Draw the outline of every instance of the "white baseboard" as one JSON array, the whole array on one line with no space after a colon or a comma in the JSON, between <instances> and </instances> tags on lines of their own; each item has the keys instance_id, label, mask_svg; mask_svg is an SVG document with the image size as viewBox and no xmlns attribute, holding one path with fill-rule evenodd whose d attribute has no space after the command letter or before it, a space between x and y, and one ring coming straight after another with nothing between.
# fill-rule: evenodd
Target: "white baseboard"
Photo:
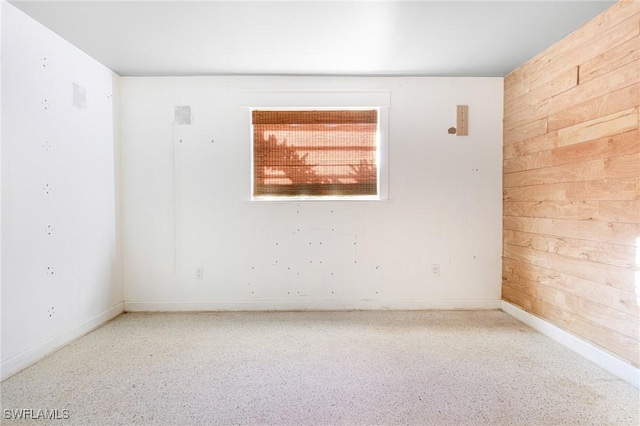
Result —
<instances>
[{"instance_id":1,"label":"white baseboard","mask_svg":"<svg viewBox=\"0 0 640 426\"><path fill-rule=\"evenodd\" d=\"M127 312L150 312L154 311L163 312L190 311L309 311L364 310L426 310L430 309L449 310L480 310L501 309L501 300L431 300L409 299L379 300L330 300L269 300L235 301L217 301L213 302L199 301L166 302L160 301L125 301L123 309Z\"/></svg>"},{"instance_id":2,"label":"white baseboard","mask_svg":"<svg viewBox=\"0 0 640 426\"><path fill-rule=\"evenodd\" d=\"M605 370L636 387L640 388L640 370L600 348L544 320L527 312L516 306L503 300L501 304L502 310L535 330L557 342L580 355L599 366Z\"/></svg>"},{"instance_id":3,"label":"white baseboard","mask_svg":"<svg viewBox=\"0 0 640 426\"><path fill-rule=\"evenodd\" d=\"M66 331L62 332L31 348L2 362L1 367L1 381L13 375L32 364L40 360L57 349L79 338L92 331L111 319L124 312L124 303L121 302L110 308L82 323Z\"/></svg>"}]
</instances>

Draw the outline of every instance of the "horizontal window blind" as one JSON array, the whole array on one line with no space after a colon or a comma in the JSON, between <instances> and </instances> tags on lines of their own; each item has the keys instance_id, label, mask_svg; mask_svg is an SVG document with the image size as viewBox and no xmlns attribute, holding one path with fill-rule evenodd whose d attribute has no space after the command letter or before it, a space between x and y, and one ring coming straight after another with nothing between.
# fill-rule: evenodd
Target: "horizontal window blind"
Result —
<instances>
[{"instance_id":1,"label":"horizontal window blind","mask_svg":"<svg viewBox=\"0 0 640 426\"><path fill-rule=\"evenodd\" d=\"M378 110L364 110L278 111L254 110L252 114L254 175L253 196L311 197L373 196L378 195L377 134Z\"/></svg>"}]
</instances>

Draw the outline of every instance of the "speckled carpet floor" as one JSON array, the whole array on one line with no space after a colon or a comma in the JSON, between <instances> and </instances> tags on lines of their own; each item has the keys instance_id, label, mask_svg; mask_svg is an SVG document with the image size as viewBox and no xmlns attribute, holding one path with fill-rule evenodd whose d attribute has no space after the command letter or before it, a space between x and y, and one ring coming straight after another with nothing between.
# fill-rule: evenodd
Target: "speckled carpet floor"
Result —
<instances>
[{"instance_id":1,"label":"speckled carpet floor","mask_svg":"<svg viewBox=\"0 0 640 426\"><path fill-rule=\"evenodd\" d=\"M1 383L2 424L109 425L147 424L152 425L382 425L401 424L430 425L640 425L639 391L500 311L367 311L357 312L233 313L181 313L125 314ZM8 420L5 409L58 410L59 420Z\"/></svg>"}]
</instances>

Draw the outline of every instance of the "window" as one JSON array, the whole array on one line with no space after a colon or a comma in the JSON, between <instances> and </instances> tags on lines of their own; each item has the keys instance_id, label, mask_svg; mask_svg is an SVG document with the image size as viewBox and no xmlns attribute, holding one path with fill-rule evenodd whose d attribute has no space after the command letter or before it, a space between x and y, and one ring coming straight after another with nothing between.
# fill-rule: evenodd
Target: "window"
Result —
<instances>
[{"instance_id":1,"label":"window","mask_svg":"<svg viewBox=\"0 0 640 426\"><path fill-rule=\"evenodd\" d=\"M277 110L252 110L253 144L253 184L252 193L254 198L290 197L299 198L342 198L379 199L379 110L369 109Z\"/></svg>"}]
</instances>

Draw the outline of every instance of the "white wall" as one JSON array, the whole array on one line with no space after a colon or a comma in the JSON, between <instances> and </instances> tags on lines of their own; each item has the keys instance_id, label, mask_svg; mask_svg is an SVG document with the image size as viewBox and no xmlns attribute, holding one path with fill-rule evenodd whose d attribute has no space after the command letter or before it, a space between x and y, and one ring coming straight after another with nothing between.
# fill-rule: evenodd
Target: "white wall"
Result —
<instances>
[{"instance_id":1,"label":"white wall","mask_svg":"<svg viewBox=\"0 0 640 426\"><path fill-rule=\"evenodd\" d=\"M2 70L3 66L2 64L3 60L2 47L2 38L3 32L2 28L4 4L6 3L5 0L0 0L0 100L2 99ZM2 102L0 101L0 188L2 188L2 148ZM2 275L3 277L2 268L2 244L0 243L0 330L1 332L2 316ZM2 198L2 193L0 190L0 225L2 222L2 207L3 203ZM2 354L2 340L0 336L0 354ZM0 242L2 241L2 226L0 226ZM0 379L3 377L0 373Z\"/></svg>"},{"instance_id":2,"label":"white wall","mask_svg":"<svg viewBox=\"0 0 640 426\"><path fill-rule=\"evenodd\" d=\"M292 309L500 307L502 109L502 78L388 78L176 77L170 78L121 78L122 133L123 229L125 308L131 310L200 309ZM389 177L389 201L378 202L250 202L250 135L247 93L266 91L269 96L282 91L331 92L344 99L344 91L364 92L381 90L390 92ZM469 104L470 132L468 137L448 136L447 129L454 125L457 104ZM193 125L173 126L173 110L176 105L191 105ZM441 264L441 276L431 277L431 264ZM195 269L204 267L204 280L196 279Z\"/></svg>"},{"instance_id":3,"label":"white wall","mask_svg":"<svg viewBox=\"0 0 640 426\"><path fill-rule=\"evenodd\" d=\"M2 299L1 303L2 377L6 377L72 339L84 333L122 311L122 282L115 213L114 108L118 76L6 2L2 2ZM73 83L86 89L86 104L84 108L73 107Z\"/></svg>"}]
</instances>

